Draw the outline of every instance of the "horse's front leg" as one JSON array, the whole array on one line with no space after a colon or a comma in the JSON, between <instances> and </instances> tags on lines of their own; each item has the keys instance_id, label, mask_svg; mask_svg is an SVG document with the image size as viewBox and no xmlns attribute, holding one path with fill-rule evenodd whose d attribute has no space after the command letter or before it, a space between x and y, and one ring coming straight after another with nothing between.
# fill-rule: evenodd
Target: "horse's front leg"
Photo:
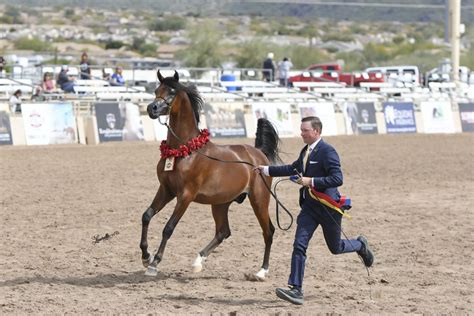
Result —
<instances>
[{"instance_id":1,"label":"horse's front leg","mask_svg":"<svg viewBox=\"0 0 474 316\"><path fill-rule=\"evenodd\" d=\"M157 276L157 265L161 262L166 245L168 240L171 236L176 226L184 214L187 208L194 197L188 193L183 193L183 196L178 196L176 205L173 213L171 217L166 224L163 230L162 236L162 240L160 244L159 248L152 261L148 267L144 275L151 276Z\"/></svg>"},{"instance_id":2,"label":"horse's front leg","mask_svg":"<svg viewBox=\"0 0 474 316\"><path fill-rule=\"evenodd\" d=\"M154 215L163 209L165 205L171 201L175 197L167 191L164 186L161 185L158 190L153 201L148 209L143 213L142 220L142 232L141 237L140 246L142 253L142 261L144 266L147 267L153 261L153 257L151 257L147 250L148 248L148 243L147 239L148 229L149 224Z\"/></svg>"}]
</instances>

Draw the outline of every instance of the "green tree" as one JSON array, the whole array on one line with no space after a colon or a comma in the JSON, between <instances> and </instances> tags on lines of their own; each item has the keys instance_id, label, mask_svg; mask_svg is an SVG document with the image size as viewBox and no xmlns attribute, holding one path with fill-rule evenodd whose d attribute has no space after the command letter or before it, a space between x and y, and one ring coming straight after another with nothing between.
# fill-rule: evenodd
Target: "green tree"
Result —
<instances>
[{"instance_id":1,"label":"green tree","mask_svg":"<svg viewBox=\"0 0 474 316\"><path fill-rule=\"evenodd\" d=\"M186 19L182 17L178 16L167 16L152 22L149 26L149 29L155 31L181 30L186 28Z\"/></svg>"},{"instance_id":2,"label":"green tree","mask_svg":"<svg viewBox=\"0 0 474 316\"><path fill-rule=\"evenodd\" d=\"M35 38L31 39L28 39L27 37L23 37L13 42L16 49L23 50L32 50L37 52L40 51L51 51L52 49L51 44L47 43Z\"/></svg>"},{"instance_id":3,"label":"green tree","mask_svg":"<svg viewBox=\"0 0 474 316\"><path fill-rule=\"evenodd\" d=\"M222 38L220 31L216 23L211 21L207 21L202 24L192 28L189 32L189 36L192 44L188 48L177 53L177 57L183 60L185 65L189 67L221 67L222 56L219 50L219 43Z\"/></svg>"}]
</instances>

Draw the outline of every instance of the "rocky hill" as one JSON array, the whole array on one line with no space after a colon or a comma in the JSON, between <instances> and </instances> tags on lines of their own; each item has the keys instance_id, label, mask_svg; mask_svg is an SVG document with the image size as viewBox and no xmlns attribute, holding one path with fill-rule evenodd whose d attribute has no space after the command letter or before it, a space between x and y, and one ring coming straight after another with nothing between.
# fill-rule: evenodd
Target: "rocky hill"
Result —
<instances>
[{"instance_id":1,"label":"rocky hill","mask_svg":"<svg viewBox=\"0 0 474 316\"><path fill-rule=\"evenodd\" d=\"M326 1L285 1L276 1L272 3L263 3L267 1L247 0L195 0L179 1L157 0L27 0L16 0L14 4L28 7L37 6L88 7L103 8L109 10L113 8L134 9L162 12L166 11L175 13L179 12L189 15L201 16L218 15L236 15L293 16L305 19L324 19L363 21L382 21L419 22L443 21L445 17L444 0L349 0L329 1L334 4L320 4ZM467 23L474 21L474 0L462 0L462 22ZM349 3L365 3L384 4L406 4L407 8L399 7L350 6ZM12 0L0 0L0 4L11 5ZM414 4L418 4L426 6L418 8L407 7ZM345 1L349 5L343 5ZM433 5L439 6L433 9Z\"/></svg>"}]
</instances>

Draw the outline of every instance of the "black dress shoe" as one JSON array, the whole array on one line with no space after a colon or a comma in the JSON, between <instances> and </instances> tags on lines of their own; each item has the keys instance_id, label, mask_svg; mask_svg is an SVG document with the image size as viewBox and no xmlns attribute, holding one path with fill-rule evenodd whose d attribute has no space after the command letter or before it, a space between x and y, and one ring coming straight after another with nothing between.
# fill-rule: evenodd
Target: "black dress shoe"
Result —
<instances>
[{"instance_id":1,"label":"black dress shoe","mask_svg":"<svg viewBox=\"0 0 474 316\"><path fill-rule=\"evenodd\" d=\"M291 303L297 305L302 305L304 301L302 291L294 287L289 289L279 288L276 289L276 293L278 297Z\"/></svg>"},{"instance_id":2,"label":"black dress shoe","mask_svg":"<svg viewBox=\"0 0 474 316\"><path fill-rule=\"evenodd\" d=\"M374 256L370 248L369 247L367 239L363 236L360 236L356 239L362 243L362 245L361 249L357 252L358 254L363 260L366 267L371 267L374 261Z\"/></svg>"}]
</instances>

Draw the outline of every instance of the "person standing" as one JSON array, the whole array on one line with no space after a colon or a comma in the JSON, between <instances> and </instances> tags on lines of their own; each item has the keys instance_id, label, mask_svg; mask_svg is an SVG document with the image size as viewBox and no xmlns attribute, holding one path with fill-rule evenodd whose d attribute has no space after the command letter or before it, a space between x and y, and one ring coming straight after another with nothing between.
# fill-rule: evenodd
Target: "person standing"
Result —
<instances>
[{"instance_id":1,"label":"person standing","mask_svg":"<svg viewBox=\"0 0 474 316\"><path fill-rule=\"evenodd\" d=\"M355 252L362 258L366 268L373 264L374 256L364 235L352 240L341 239L341 230L342 214L322 203L322 199L334 202L339 201L341 196L337 188L343 184L343 176L338 154L335 149L321 138L322 122L318 117L310 116L302 119L300 128L303 141L306 145L301 151L297 160L288 165L276 166L257 166L254 170L269 176L287 176L300 174L296 182L302 186L300 190L299 202L301 209L297 219L297 225L291 260L291 271L288 281L289 289L283 288L277 288L276 293L278 297L294 304L301 305L304 301L302 288L305 269L306 251L310 240L317 227L321 225L326 243L331 253L336 254Z\"/></svg>"},{"instance_id":2,"label":"person standing","mask_svg":"<svg viewBox=\"0 0 474 316\"><path fill-rule=\"evenodd\" d=\"M269 54L268 52L267 58L264 60L262 68L263 68L263 77L265 81L270 82L274 81L275 73L275 69L276 69L274 61L273 62L274 55L271 51Z\"/></svg>"},{"instance_id":3,"label":"person standing","mask_svg":"<svg viewBox=\"0 0 474 316\"><path fill-rule=\"evenodd\" d=\"M22 91L19 89L14 92L14 94L10 97L9 101L10 109L11 113L21 113L21 106L22 100L21 95L22 97Z\"/></svg>"},{"instance_id":4,"label":"person standing","mask_svg":"<svg viewBox=\"0 0 474 316\"><path fill-rule=\"evenodd\" d=\"M279 78L280 86L287 87L288 87L288 82L289 72L290 70L293 66L292 62L286 57L284 57L282 61L279 64Z\"/></svg>"},{"instance_id":5,"label":"person standing","mask_svg":"<svg viewBox=\"0 0 474 316\"><path fill-rule=\"evenodd\" d=\"M81 60L79 68L80 68L80 79L82 79L86 80L91 79L91 71L90 64L88 58L88 54L85 52L83 52L81 56Z\"/></svg>"}]
</instances>

